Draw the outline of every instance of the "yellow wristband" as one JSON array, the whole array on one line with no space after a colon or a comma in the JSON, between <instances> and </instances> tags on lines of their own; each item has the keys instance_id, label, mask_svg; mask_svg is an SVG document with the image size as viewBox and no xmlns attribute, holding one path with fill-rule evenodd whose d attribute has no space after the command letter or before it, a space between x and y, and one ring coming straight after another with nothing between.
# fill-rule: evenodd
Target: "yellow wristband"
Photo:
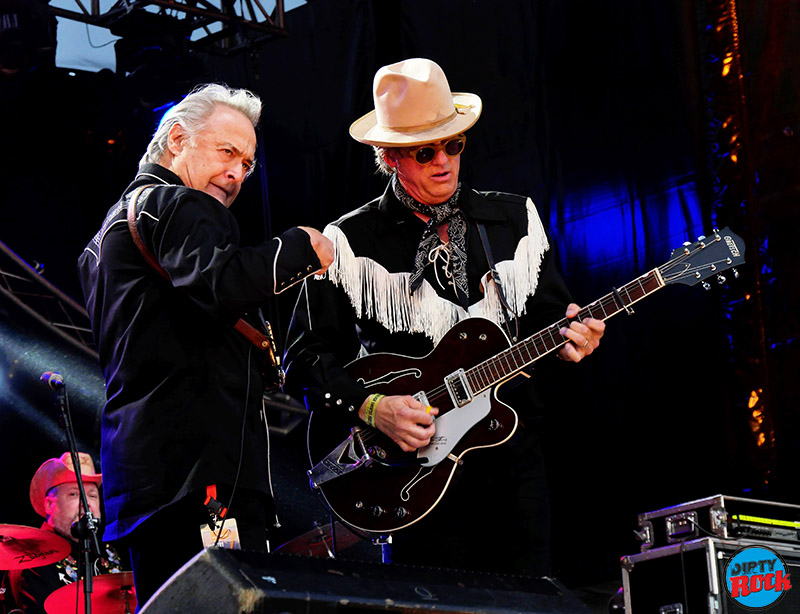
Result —
<instances>
[{"instance_id":1,"label":"yellow wristband","mask_svg":"<svg viewBox=\"0 0 800 614\"><path fill-rule=\"evenodd\" d=\"M375 425L375 411L377 407L378 403L385 395L379 394L373 394L368 397L367 402L365 409L365 413L364 420L369 426L374 427Z\"/></svg>"}]
</instances>

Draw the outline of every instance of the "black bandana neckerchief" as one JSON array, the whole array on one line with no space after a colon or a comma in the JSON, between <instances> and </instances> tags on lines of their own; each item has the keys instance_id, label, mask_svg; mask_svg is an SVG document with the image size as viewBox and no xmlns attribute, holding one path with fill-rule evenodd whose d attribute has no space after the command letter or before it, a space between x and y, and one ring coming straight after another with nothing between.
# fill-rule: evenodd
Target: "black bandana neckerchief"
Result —
<instances>
[{"instance_id":1,"label":"black bandana neckerchief","mask_svg":"<svg viewBox=\"0 0 800 614\"><path fill-rule=\"evenodd\" d=\"M444 245L439 237L437 229L440 224L447 222L447 231L450 241L446 251L449 262L448 277L452 275L452 281L448 282L453 285L460 304L466 309L468 305L468 292L466 268L466 237L467 223L465 215L458 207L461 185L459 184L454 194L446 202L433 206L422 205L407 193L395 176L392 181L393 191L400 202L409 209L431 217L426 225L416 252L413 271L410 278L412 294L422 282L425 267L429 264L435 263L439 253L433 251Z\"/></svg>"}]
</instances>

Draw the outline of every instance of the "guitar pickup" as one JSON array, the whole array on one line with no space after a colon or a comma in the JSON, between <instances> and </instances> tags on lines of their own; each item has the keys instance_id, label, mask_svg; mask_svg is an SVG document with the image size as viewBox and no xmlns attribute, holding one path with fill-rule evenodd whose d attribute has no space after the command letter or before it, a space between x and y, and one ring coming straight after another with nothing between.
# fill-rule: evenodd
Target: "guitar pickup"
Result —
<instances>
[{"instance_id":1,"label":"guitar pickup","mask_svg":"<svg viewBox=\"0 0 800 614\"><path fill-rule=\"evenodd\" d=\"M466 378L465 372L462 368L445 377L445 384L455 407L462 407L473 400L473 395Z\"/></svg>"}]
</instances>

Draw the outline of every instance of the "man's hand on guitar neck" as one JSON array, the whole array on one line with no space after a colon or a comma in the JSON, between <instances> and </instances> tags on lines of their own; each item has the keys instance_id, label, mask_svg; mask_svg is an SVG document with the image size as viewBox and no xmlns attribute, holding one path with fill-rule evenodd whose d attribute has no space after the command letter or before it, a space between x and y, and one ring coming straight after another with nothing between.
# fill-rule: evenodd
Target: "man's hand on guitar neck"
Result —
<instances>
[{"instance_id":1,"label":"man's hand on guitar neck","mask_svg":"<svg viewBox=\"0 0 800 614\"><path fill-rule=\"evenodd\" d=\"M374 412L375 427L388 436L405 452L411 452L428 444L435 432L434 416L438 414L438 408L429 408L408 394L382 397L378 402ZM365 420L367 400L365 400L358 412L360 419Z\"/></svg>"},{"instance_id":2,"label":"man's hand on guitar neck","mask_svg":"<svg viewBox=\"0 0 800 614\"><path fill-rule=\"evenodd\" d=\"M605 325L604 321L588 318L581 321L574 320L570 323L569 328L563 328L559 331L568 341L558 352L558 357L566 361L578 362L590 354L599 346L600 340L604 333ZM574 317L580 312L580 307L572 302L568 307L565 315L568 319Z\"/></svg>"}]
</instances>

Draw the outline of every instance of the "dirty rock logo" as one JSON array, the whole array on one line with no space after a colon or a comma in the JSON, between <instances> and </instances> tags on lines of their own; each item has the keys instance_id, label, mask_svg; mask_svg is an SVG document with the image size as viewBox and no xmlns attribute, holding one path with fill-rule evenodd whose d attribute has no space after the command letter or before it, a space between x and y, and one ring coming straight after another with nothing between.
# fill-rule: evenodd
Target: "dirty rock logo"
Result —
<instances>
[{"instance_id":1,"label":"dirty rock logo","mask_svg":"<svg viewBox=\"0 0 800 614\"><path fill-rule=\"evenodd\" d=\"M734 601L745 608L758 609L768 608L779 602L792 587L789 570L781 556L769 548L762 546L750 546L737 551L727 563L725 571L725 583L728 595Z\"/></svg>"}]
</instances>

